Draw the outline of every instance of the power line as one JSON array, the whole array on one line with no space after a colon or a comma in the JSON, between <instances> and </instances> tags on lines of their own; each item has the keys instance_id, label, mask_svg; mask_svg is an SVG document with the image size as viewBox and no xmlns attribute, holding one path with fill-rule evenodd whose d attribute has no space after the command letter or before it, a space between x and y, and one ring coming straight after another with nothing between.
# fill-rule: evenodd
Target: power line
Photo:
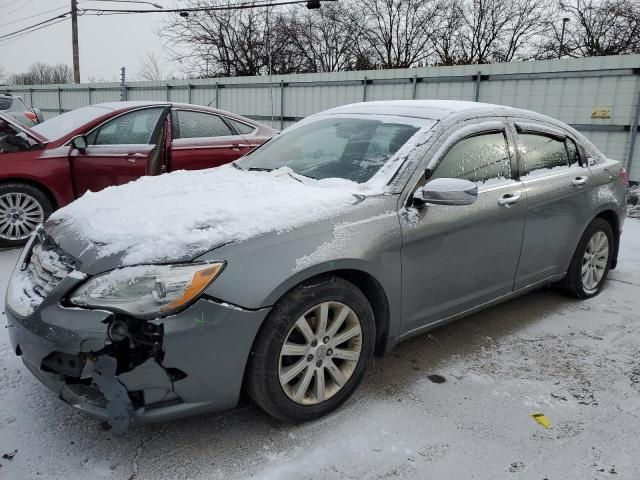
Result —
<instances>
[{"instance_id":1,"label":"power line","mask_svg":"<svg viewBox=\"0 0 640 480\"><path fill-rule=\"evenodd\" d=\"M224 10L231 10L257 8L296 4L306 4L309 0L287 0L275 2L271 0L261 0L263 1L240 2L236 4L231 4L209 7L185 8L177 8L157 10L141 9L109 9L87 8L80 9L84 13L89 13L90 15L133 14L160 13L177 13L202 12ZM335 0L322 0L325 1L337 1Z\"/></svg>"},{"instance_id":2,"label":"power line","mask_svg":"<svg viewBox=\"0 0 640 480\"><path fill-rule=\"evenodd\" d=\"M2 46L6 45L37 31L46 28L50 27L63 22L69 20L70 17L65 17L58 20L22 33L9 38L4 39L0 39L0 45Z\"/></svg>"},{"instance_id":3,"label":"power line","mask_svg":"<svg viewBox=\"0 0 640 480\"><path fill-rule=\"evenodd\" d=\"M67 8L69 7L67 5L63 5L49 10L42 11L42 12L25 17L18 19L13 20L9 22L2 24L0 24L0 27L8 26L14 24L23 22L23 21L38 17L43 15L49 13Z\"/></svg>"},{"instance_id":4,"label":"power line","mask_svg":"<svg viewBox=\"0 0 640 480\"><path fill-rule=\"evenodd\" d=\"M64 18L72 12L68 11L64 13L35 24L29 26L4 35L0 36L0 40L10 37L42 25L55 21L59 19Z\"/></svg>"}]
</instances>

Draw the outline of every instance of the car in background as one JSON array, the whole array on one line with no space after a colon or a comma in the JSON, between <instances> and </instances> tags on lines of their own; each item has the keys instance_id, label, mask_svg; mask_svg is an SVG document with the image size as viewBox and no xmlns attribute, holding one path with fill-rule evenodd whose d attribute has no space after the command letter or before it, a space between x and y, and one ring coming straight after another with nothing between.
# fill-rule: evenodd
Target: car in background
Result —
<instances>
[{"instance_id":1,"label":"car in background","mask_svg":"<svg viewBox=\"0 0 640 480\"><path fill-rule=\"evenodd\" d=\"M64 206L88 191L98 191L110 186L126 183L146 175L155 175L174 170L194 170L214 167L228 163L244 155L273 136L277 131L267 126L229 112L194 105L151 102L114 102L83 107L50 119L31 128L26 128L13 119L0 114L0 247L9 247L24 244L39 223L43 221L57 208Z\"/></svg>"},{"instance_id":2,"label":"car in background","mask_svg":"<svg viewBox=\"0 0 640 480\"><path fill-rule=\"evenodd\" d=\"M36 125L44 121L43 113L38 108L28 108L21 97L6 93L0 93L0 112L10 116L20 123L29 127Z\"/></svg>"}]
</instances>

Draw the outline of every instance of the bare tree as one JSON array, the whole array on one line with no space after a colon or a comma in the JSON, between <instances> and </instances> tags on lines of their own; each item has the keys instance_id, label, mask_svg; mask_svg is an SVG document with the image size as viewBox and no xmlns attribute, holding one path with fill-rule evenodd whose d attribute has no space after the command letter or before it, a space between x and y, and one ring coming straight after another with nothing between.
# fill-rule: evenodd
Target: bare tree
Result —
<instances>
[{"instance_id":1,"label":"bare tree","mask_svg":"<svg viewBox=\"0 0 640 480\"><path fill-rule=\"evenodd\" d=\"M162 67L160 56L152 52L147 52L139 58L140 66L139 78L143 80L154 81L166 79L166 76Z\"/></svg>"},{"instance_id":2,"label":"bare tree","mask_svg":"<svg viewBox=\"0 0 640 480\"><path fill-rule=\"evenodd\" d=\"M551 0L511 0L507 2L500 0L445 0L440 7L432 34L435 53L435 63L441 65L470 64L478 64L498 62L508 62L518 58L527 58L533 54L531 46L534 40L540 36L546 27L551 8Z\"/></svg>"},{"instance_id":3,"label":"bare tree","mask_svg":"<svg viewBox=\"0 0 640 480\"><path fill-rule=\"evenodd\" d=\"M52 65L38 62L31 65L27 72L10 74L7 78L8 84L21 85L33 85L56 84L64 84L73 82L73 71L67 64L60 64Z\"/></svg>"},{"instance_id":4,"label":"bare tree","mask_svg":"<svg viewBox=\"0 0 640 480\"><path fill-rule=\"evenodd\" d=\"M291 73L298 72L300 68L300 61L291 58L295 53L290 43L282 36L286 30L282 25L287 20L284 14L264 8L238 10L214 10L198 12L192 12L186 17L176 15L165 23L160 33L176 47L173 52L173 59L182 65L182 69L191 74L201 77L258 75L269 73ZM203 8L226 4L219 0L188 0L185 5L192 8Z\"/></svg>"},{"instance_id":5,"label":"bare tree","mask_svg":"<svg viewBox=\"0 0 640 480\"><path fill-rule=\"evenodd\" d=\"M572 0L558 4L560 14L557 18L565 17L569 19L565 26L564 39L562 33L562 22L558 21L550 24L543 39L539 44L536 58L552 58L564 56L579 57L640 53L640 3L636 0ZM560 46L562 40L562 53Z\"/></svg>"},{"instance_id":6,"label":"bare tree","mask_svg":"<svg viewBox=\"0 0 640 480\"><path fill-rule=\"evenodd\" d=\"M289 10L288 15L288 21L281 22L284 30L283 34L303 59L305 63L302 69L312 72L327 72L351 70L355 68L357 57L354 46L356 29L351 19L349 7L343 2L323 4L322 8L315 10Z\"/></svg>"},{"instance_id":7,"label":"bare tree","mask_svg":"<svg viewBox=\"0 0 640 480\"><path fill-rule=\"evenodd\" d=\"M351 16L352 20L353 36L359 39L354 45L361 57L367 57L372 58L378 68L404 68L423 65L427 63L434 50L432 40L429 34L429 27L437 15L437 5L435 0L362 0L353 3Z\"/></svg>"}]
</instances>

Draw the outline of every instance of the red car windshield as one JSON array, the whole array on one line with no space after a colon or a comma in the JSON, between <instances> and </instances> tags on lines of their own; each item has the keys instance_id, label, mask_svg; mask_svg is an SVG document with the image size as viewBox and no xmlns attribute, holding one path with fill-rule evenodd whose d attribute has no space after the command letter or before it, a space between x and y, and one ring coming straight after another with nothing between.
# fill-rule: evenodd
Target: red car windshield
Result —
<instances>
[{"instance_id":1,"label":"red car windshield","mask_svg":"<svg viewBox=\"0 0 640 480\"><path fill-rule=\"evenodd\" d=\"M43 122L33 127L32 130L45 137L51 140L60 138L91 121L104 115L111 111L110 109L98 106L86 106L57 116Z\"/></svg>"}]
</instances>

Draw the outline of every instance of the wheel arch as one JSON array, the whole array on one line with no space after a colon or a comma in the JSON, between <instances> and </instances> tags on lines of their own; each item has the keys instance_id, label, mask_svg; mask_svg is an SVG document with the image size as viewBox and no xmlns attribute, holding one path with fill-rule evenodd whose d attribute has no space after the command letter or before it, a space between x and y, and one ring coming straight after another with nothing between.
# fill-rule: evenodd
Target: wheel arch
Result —
<instances>
[{"instance_id":1,"label":"wheel arch","mask_svg":"<svg viewBox=\"0 0 640 480\"><path fill-rule=\"evenodd\" d=\"M614 251L612 256L610 269L615 269L617 265L618 256L620 240L620 220L618 216L614 210L610 209L605 209L597 214L594 218L601 218L606 221L611 225L612 230L614 234Z\"/></svg>"},{"instance_id":2,"label":"wheel arch","mask_svg":"<svg viewBox=\"0 0 640 480\"><path fill-rule=\"evenodd\" d=\"M32 179L21 177L4 177L0 179L0 187L9 184L23 184L31 186L43 192L50 202L54 211L59 207L59 203L57 199L51 190L47 186L42 183Z\"/></svg>"},{"instance_id":3,"label":"wheel arch","mask_svg":"<svg viewBox=\"0 0 640 480\"><path fill-rule=\"evenodd\" d=\"M350 265L337 268L330 262L325 269L317 270L322 266L317 265L301 275L296 275L294 281L285 287L282 285L271 295L269 305L274 305L290 291L304 284L319 282L330 281L331 277L338 277L351 283L361 290L373 310L376 330L376 338L374 355L381 356L387 351L388 347L390 324L390 306L387 293L379 280L370 272Z\"/></svg>"}]
</instances>

